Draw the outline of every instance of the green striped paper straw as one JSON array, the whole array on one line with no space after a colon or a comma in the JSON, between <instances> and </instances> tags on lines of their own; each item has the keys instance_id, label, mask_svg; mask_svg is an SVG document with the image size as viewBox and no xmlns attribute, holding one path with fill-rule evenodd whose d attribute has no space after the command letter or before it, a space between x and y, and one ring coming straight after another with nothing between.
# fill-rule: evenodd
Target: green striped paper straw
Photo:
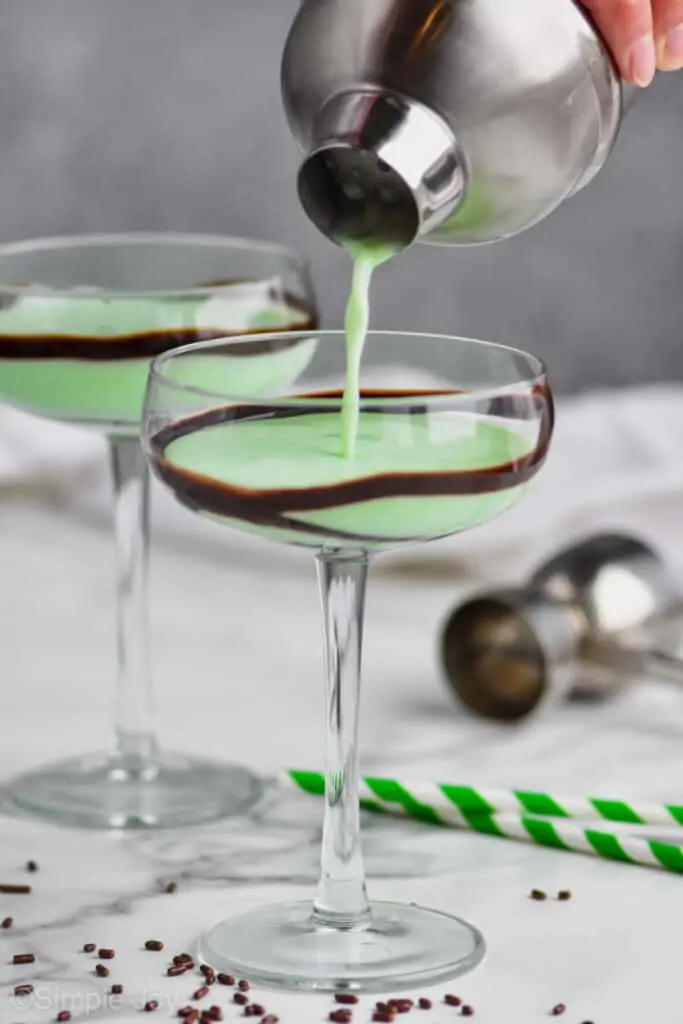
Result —
<instances>
[{"instance_id":1,"label":"green striped paper straw","mask_svg":"<svg viewBox=\"0 0 683 1024\"><path fill-rule=\"evenodd\" d=\"M628 825L683 826L683 806L674 804L658 804L593 797L556 796L540 791L488 789L442 783L409 782L386 778L365 777L361 780L360 793L361 801L378 801L387 805L387 809L402 809L418 817L419 807L424 807L427 818L432 810L445 813L454 807L465 815L472 813L509 813L578 820L583 822L604 821ZM286 771L286 781L307 792L317 795L324 794L324 775L318 772Z\"/></svg>"},{"instance_id":2,"label":"green striped paper straw","mask_svg":"<svg viewBox=\"0 0 683 1024\"><path fill-rule=\"evenodd\" d=\"M414 787L391 779L364 778L361 785L361 804L366 810L400 813L434 824L463 828L489 835L517 840L555 849L586 854L609 860L658 868L677 873L683 873L683 848L677 845L625 835L617 835L600 829L584 828L567 820L568 814L557 815L566 821L554 822L518 813L521 805L516 805L515 812L498 811L479 791L468 787L436 786L421 783ZM324 776L320 773L289 770L283 774L283 782L307 793L320 796L324 794ZM457 790L460 794L460 801L444 797L444 790ZM438 800L429 802L421 798L435 791L442 793ZM478 804L471 795L463 798L462 791L478 795ZM611 818L617 821L623 824L624 818Z\"/></svg>"}]
</instances>

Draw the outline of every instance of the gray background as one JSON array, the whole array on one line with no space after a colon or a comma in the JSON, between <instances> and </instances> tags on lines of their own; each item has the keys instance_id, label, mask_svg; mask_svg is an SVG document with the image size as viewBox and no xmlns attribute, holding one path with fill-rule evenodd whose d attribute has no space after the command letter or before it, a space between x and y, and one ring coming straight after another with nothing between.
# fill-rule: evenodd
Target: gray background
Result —
<instances>
[{"instance_id":1,"label":"gray background","mask_svg":"<svg viewBox=\"0 0 683 1024\"><path fill-rule=\"evenodd\" d=\"M279 55L297 0L0 0L0 241L39 234L126 229L166 229L244 234L292 243L311 258L327 326L339 326L348 279L346 256L315 234L298 207L294 189L297 154L279 107ZM589 189L528 235L478 251L415 249L378 273L373 311L374 326L462 332L529 347L549 360L555 384L564 391L594 385L683 378L683 76L661 76L630 117L609 166Z\"/></svg>"}]
</instances>

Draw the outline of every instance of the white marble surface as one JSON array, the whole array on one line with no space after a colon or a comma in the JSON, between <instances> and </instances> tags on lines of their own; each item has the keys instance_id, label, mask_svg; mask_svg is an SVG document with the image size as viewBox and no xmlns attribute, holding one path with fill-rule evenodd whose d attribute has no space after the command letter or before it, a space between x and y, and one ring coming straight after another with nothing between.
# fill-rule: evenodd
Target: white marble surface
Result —
<instances>
[{"instance_id":1,"label":"white marble surface","mask_svg":"<svg viewBox=\"0 0 683 1024\"><path fill-rule=\"evenodd\" d=\"M0 896L0 916L13 915L15 928L0 934L0 1024L32 1024L51 1020L66 1006L81 1020L133 1022L146 998L161 1001L156 1020L171 1018L196 986L193 978L165 979L167 955L189 948L203 928L246 907L311 892L316 877L320 807L315 800L294 796L269 802L245 820L165 834L108 835L64 830L7 815L0 816L0 882L23 881L28 857L41 864L30 896ZM428 826L367 817L365 850L372 895L438 906L475 922L485 933L490 951L484 967L434 992L435 1010L419 1015L424 1024L448 1024L458 1013L438 1003L446 989L473 1003L482 1024L533 1024L563 1001L568 1024L679 1023L683 1018L679 981L680 877ZM470 562L467 539L377 563L369 594L362 739L365 765L374 772L485 785L547 787L559 792L680 799L680 768L683 761L683 697L646 684L605 708L573 709L526 730L504 731L463 718L438 680L434 652L438 622L463 588L512 578L545 551L549 528L509 551L499 528L488 555L481 539ZM286 766L318 767L322 751L322 696L317 599L312 565L307 554L234 541L208 526L206 538L170 528L156 544L153 565L153 633L160 733L165 745L246 763L267 774ZM109 740L112 664L110 543L99 501L62 503L52 492L23 493L16 488L0 492L0 777L69 754L102 748ZM678 552L683 495L679 477L663 474L640 501L587 508L576 528L611 525L650 529L673 556ZM328 998L259 991L258 998L286 1024L309 1024L327 1019ZM88 941L118 949L109 980L94 978L93 959L78 951ZM573 890L572 902L535 904L526 897L531 887ZM20 1007L11 996L14 985L24 979L36 985L32 1004ZM9 967L12 953L35 951L35 966ZM528 503L528 521L538 523L544 500L541 492ZM238 1018L225 989L209 1001L225 1004L227 1022ZM117 980L125 985L124 997L109 1003L105 994ZM163 939L164 953L142 951L147 938ZM366 1024L371 1000L363 1000L353 1022ZM177 880L179 892L166 896L160 882Z\"/></svg>"}]
</instances>

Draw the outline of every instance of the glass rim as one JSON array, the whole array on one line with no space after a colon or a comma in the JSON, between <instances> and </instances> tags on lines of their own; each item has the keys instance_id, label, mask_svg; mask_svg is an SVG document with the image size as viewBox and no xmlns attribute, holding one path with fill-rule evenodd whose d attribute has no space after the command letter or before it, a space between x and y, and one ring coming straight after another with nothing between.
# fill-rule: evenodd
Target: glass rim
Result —
<instances>
[{"instance_id":1,"label":"glass rim","mask_svg":"<svg viewBox=\"0 0 683 1024\"><path fill-rule=\"evenodd\" d=\"M308 263L305 257L287 245L267 240L219 234L164 231L130 231L44 236L19 240L0 244L0 293L13 296L38 294L32 291L40 281L23 284L2 282L2 262L5 257L81 247L102 248L126 244L143 246L157 244L180 247L193 245L207 249L221 249L279 256L293 261L301 271L308 273ZM99 294L107 298L169 298L183 296L204 296L220 294L225 290L225 285L204 286L161 289L98 289L94 294L92 286L77 286L66 289L55 289L55 295L67 294L70 299L92 299ZM274 278L269 274L260 281L236 282L242 286L259 285Z\"/></svg>"},{"instance_id":2,"label":"glass rim","mask_svg":"<svg viewBox=\"0 0 683 1024\"><path fill-rule=\"evenodd\" d=\"M240 394L223 390L216 390L185 384L168 377L163 371L164 365L192 354L230 346L238 346L277 340L300 340L326 338L345 339L345 331L341 329L308 330L302 331L273 331L233 337L229 336L191 343L161 353L151 361L148 376L148 390L153 383L180 393L227 402L247 402L252 405L282 408L300 406L305 403L309 408L319 402L321 408L330 408L330 399L314 396L277 396ZM458 396L463 399L481 399L509 393L521 388L530 389L547 383L547 369L543 360L534 354L514 347L470 337L427 332L369 329L367 337L405 338L420 341L455 342L502 352L525 359L535 371L524 377L502 384L460 392L425 394L424 401L431 402L446 399L451 401ZM381 404L382 398L361 397L361 407L364 402L374 405ZM407 393L405 399L412 397Z\"/></svg>"}]
</instances>

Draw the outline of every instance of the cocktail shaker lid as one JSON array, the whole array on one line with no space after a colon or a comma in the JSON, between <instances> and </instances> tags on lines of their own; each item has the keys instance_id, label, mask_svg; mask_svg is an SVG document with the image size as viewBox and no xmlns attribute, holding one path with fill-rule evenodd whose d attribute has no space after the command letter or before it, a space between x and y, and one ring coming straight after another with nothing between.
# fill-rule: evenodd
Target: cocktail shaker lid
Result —
<instances>
[{"instance_id":1,"label":"cocktail shaker lid","mask_svg":"<svg viewBox=\"0 0 683 1024\"><path fill-rule=\"evenodd\" d=\"M446 121L421 103L385 89L367 87L334 95L316 118L314 133L317 144L304 160L298 175L298 196L307 215L325 235L339 243L369 243L403 249L441 223L459 204L466 191L468 176L464 158Z\"/></svg>"}]
</instances>

